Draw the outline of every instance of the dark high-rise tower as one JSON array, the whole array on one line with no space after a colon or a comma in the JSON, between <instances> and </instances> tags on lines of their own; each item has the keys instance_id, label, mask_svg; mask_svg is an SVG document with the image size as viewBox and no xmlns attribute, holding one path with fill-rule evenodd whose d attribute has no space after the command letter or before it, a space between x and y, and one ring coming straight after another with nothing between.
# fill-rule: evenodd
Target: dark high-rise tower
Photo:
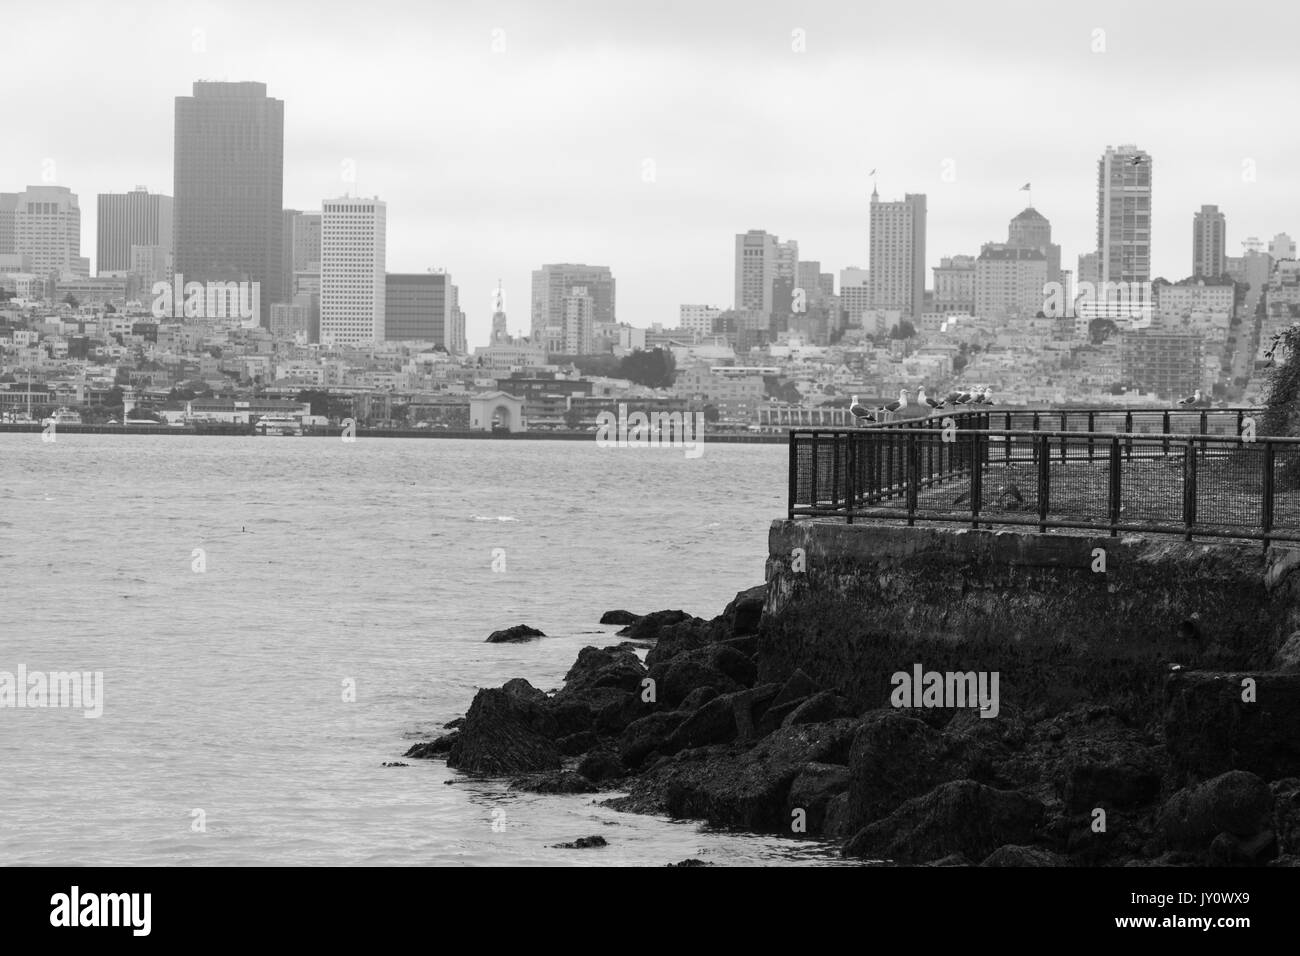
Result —
<instances>
[{"instance_id":1,"label":"dark high-rise tower","mask_svg":"<svg viewBox=\"0 0 1300 956\"><path fill-rule=\"evenodd\" d=\"M284 102L267 96L264 82L194 82L192 96L176 97L174 141L174 267L187 281L255 281L260 283L261 325L269 326L269 306L284 299L282 215Z\"/></svg>"},{"instance_id":2,"label":"dark high-rise tower","mask_svg":"<svg viewBox=\"0 0 1300 956\"><path fill-rule=\"evenodd\" d=\"M1226 218L1216 205L1204 205L1193 215L1193 269L1192 273L1194 277L1216 277L1226 274Z\"/></svg>"}]
</instances>

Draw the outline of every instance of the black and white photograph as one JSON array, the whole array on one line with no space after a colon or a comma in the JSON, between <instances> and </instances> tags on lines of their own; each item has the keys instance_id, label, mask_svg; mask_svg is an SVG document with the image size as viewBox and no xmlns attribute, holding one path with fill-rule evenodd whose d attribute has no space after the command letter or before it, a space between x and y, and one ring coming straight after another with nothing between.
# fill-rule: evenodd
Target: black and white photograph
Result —
<instances>
[{"instance_id":1,"label":"black and white photograph","mask_svg":"<svg viewBox=\"0 0 1300 956\"><path fill-rule=\"evenodd\" d=\"M706 892L755 932L806 895L840 918L920 922L936 941L977 919L995 938L1208 939L1230 947L1289 925L1300 847L1300 126L1294 118L1300 14L1295 4L765 1L50 0L0 5L0 902L6 926L62 944L300 940L344 941L319 920L344 898L356 932L400 926L391 908L437 892L437 918L515 932L613 892L598 870L647 871L617 894L639 906L666 894L707 924ZM532 922L500 900L539 899ZM235 907L214 928L203 899Z\"/></svg>"}]
</instances>

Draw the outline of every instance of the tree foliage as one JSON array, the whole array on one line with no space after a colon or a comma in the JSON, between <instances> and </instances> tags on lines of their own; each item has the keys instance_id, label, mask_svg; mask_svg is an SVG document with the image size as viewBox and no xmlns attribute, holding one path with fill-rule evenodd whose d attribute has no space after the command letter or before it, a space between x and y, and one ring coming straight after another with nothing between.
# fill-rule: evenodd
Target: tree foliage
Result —
<instances>
[{"instance_id":1,"label":"tree foliage","mask_svg":"<svg viewBox=\"0 0 1300 956\"><path fill-rule=\"evenodd\" d=\"M1266 408L1260 423L1259 432L1264 435L1294 437L1300 434L1300 322L1289 326L1274 336L1265 354L1270 362L1267 381ZM1300 463L1295 456L1288 455L1278 477L1278 487L1290 490L1300 488Z\"/></svg>"},{"instance_id":2,"label":"tree foliage","mask_svg":"<svg viewBox=\"0 0 1300 956\"><path fill-rule=\"evenodd\" d=\"M622 358L619 369L619 376L640 385L651 388L668 388L674 383L676 371L675 360L671 351L659 348L648 350L635 350Z\"/></svg>"}]
</instances>

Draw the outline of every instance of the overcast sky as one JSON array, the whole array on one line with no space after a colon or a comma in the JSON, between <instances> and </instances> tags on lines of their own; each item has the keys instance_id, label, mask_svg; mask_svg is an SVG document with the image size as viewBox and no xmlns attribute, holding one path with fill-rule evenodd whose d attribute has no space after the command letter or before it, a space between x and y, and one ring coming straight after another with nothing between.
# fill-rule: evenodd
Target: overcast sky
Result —
<instances>
[{"instance_id":1,"label":"overcast sky","mask_svg":"<svg viewBox=\"0 0 1300 956\"><path fill-rule=\"evenodd\" d=\"M83 219L82 254L95 259L95 195L140 185L171 194L174 96L189 94L194 79L262 81L285 105L285 207L311 209L347 190L388 201L388 271L445 267L459 286L471 345L486 342L495 281L503 279L512 332L527 328L530 272L544 261L608 264L618 281L618 319L675 326L680 302L731 306L734 234L756 227L799 242L800 258L820 260L825 272L867 264L869 171L875 167L882 200L920 191L929 195L928 265L1005 237L1007 221L1024 207L1029 181L1034 206L1050 220L1067 269L1095 245L1095 163L1106 146L1133 142L1153 155L1154 271L1173 280L1191 272L1191 216L1202 203L1217 203L1227 216L1229 255L1249 236L1300 235L1300 126L1295 119L1297 5L1172 4L999 2L900 3L882 12L863 2L664 0L585 2L354 2L76 3L48 0L7 12L22 28L6 44L0 191L37 183L52 159L55 181L79 193ZM356 184L341 179L347 160L355 163Z\"/></svg>"}]
</instances>

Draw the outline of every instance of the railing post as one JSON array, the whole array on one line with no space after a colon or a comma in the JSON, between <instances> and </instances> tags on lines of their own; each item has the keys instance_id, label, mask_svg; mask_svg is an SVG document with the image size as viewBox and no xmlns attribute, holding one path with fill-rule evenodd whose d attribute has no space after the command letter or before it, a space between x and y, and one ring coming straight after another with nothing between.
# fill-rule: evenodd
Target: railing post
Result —
<instances>
[{"instance_id":1,"label":"railing post","mask_svg":"<svg viewBox=\"0 0 1300 956\"><path fill-rule=\"evenodd\" d=\"M1090 462L1094 459L1094 440L1092 435L1095 431L1095 413L1091 411L1088 413L1087 428L1089 433L1088 444L1088 458Z\"/></svg>"},{"instance_id":2,"label":"railing post","mask_svg":"<svg viewBox=\"0 0 1300 956\"><path fill-rule=\"evenodd\" d=\"M1163 447L1163 454L1168 456L1170 448L1169 436L1171 433L1170 414L1168 410L1165 410L1162 415L1162 432L1164 437L1162 445Z\"/></svg>"},{"instance_id":3,"label":"railing post","mask_svg":"<svg viewBox=\"0 0 1300 956\"><path fill-rule=\"evenodd\" d=\"M908 518L908 526L913 526L915 522L915 513L917 505L919 477L919 448L917 442L917 432L910 428L907 435L906 456L906 499Z\"/></svg>"},{"instance_id":4,"label":"railing post","mask_svg":"<svg viewBox=\"0 0 1300 956\"><path fill-rule=\"evenodd\" d=\"M1197 491L1196 486L1197 473L1196 464L1196 444L1195 439L1188 439L1184 454L1183 519L1185 530L1184 537L1186 541L1192 541L1192 530L1196 520Z\"/></svg>"},{"instance_id":5,"label":"railing post","mask_svg":"<svg viewBox=\"0 0 1300 956\"><path fill-rule=\"evenodd\" d=\"M1200 413L1200 434L1203 436L1208 434L1208 411L1203 409ZM1200 454L1203 459L1208 452L1208 443L1202 441L1200 449Z\"/></svg>"},{"instance_id":6,"label":"railing post","mask_svg":"<svg viewBox=\"0 0 1300 956\"><path fill-rule=\"evenodd\" d=\"M831 500L832 510L838 511L840 498L840 443L838 434L832 431L831 436L832 460L831 491Z\"/></svg>"},{"instance_id":7,"label":"railing post","mask_svg":"<svg viewBox=\"0 0 1300 956\"><path fill-rule=\"evenodd\" d=\"M1122 503L1122 487L1121 466L1122 456L1119 435L1112 437L1110 449L1109 491L1109 514L1112 538L1118 536L1118 526L1120 518Z\"/></svg>"},{"instance_id":8,"label":"railing post","mask_svg":"<svg viewBox=\"0 0 1300 956\"><path fill-rule=\"evenodd\" d=\"M798 476L797 458L798 454L798 437L795 431L791 430L789 434L788 496L788 520L793 520L796 505Z\"/></svg>"},{"instance_id":9,"label":"railing post","mask_svg":"<svg viewBox=\"0 0 1300 956\"><path fill-rule=\"evenodd\" d=\"M1133 420L1132 411L1128 410L1125 414L1125 421L1124 430L1127 436L1133 434ZM1126 438L1126 457L1131 461L1132 453L1132 437Z\"/></svg>"},{"instance_id":10,"label":"railing post","mask_svg":"<svg viewBox=\"0 0 1300 956\"><path fill-rule=\"evenodd\" d=\"M851 432L845 432L847 477L846 500L847 523L851 525L854 519L853 512L857 506L857 461L855 435Z\"/></svg>"},{"instance_id":11,"label":"railing post","mask_svg":"<svg viewBox=\"0 0 1300 956\"><path fill-rule=\"evenodd\" d=\"M981 446L981 439L985 437L976 433L971 435L972 443L972 463L970 493L970 499L972 515L972 528L978 529L979 523L979 515L982 505L983 458Z\"/></svg>"},{"instance_id":12,"label":"railing post","mask_svg":"<svg viewBox=\"0 0 1300 956\"><path fill-rule=\"evenodd\" d=\"M1274 498L1274 447L1272 441L1264 440L1264 472L1262 478L1262 511L1261 520L1263 536L1263 544L1266 550L1269 545L1269 537L1273 524Z\"/></svg>"},{"instance_id":13,"label":"railing post","mask_svg":"<svg viewBox=\"0 0 1300 956\"><path fill-rule=\"evenodd\" d=\"M1045 533L1047 529L1046 522L1049 508L1050 482L1050 437L1046 435L1037 436L1036 443L1038 447L1038 483L1037 493L1040 533Z\"/></svg>"}]
</instances>

